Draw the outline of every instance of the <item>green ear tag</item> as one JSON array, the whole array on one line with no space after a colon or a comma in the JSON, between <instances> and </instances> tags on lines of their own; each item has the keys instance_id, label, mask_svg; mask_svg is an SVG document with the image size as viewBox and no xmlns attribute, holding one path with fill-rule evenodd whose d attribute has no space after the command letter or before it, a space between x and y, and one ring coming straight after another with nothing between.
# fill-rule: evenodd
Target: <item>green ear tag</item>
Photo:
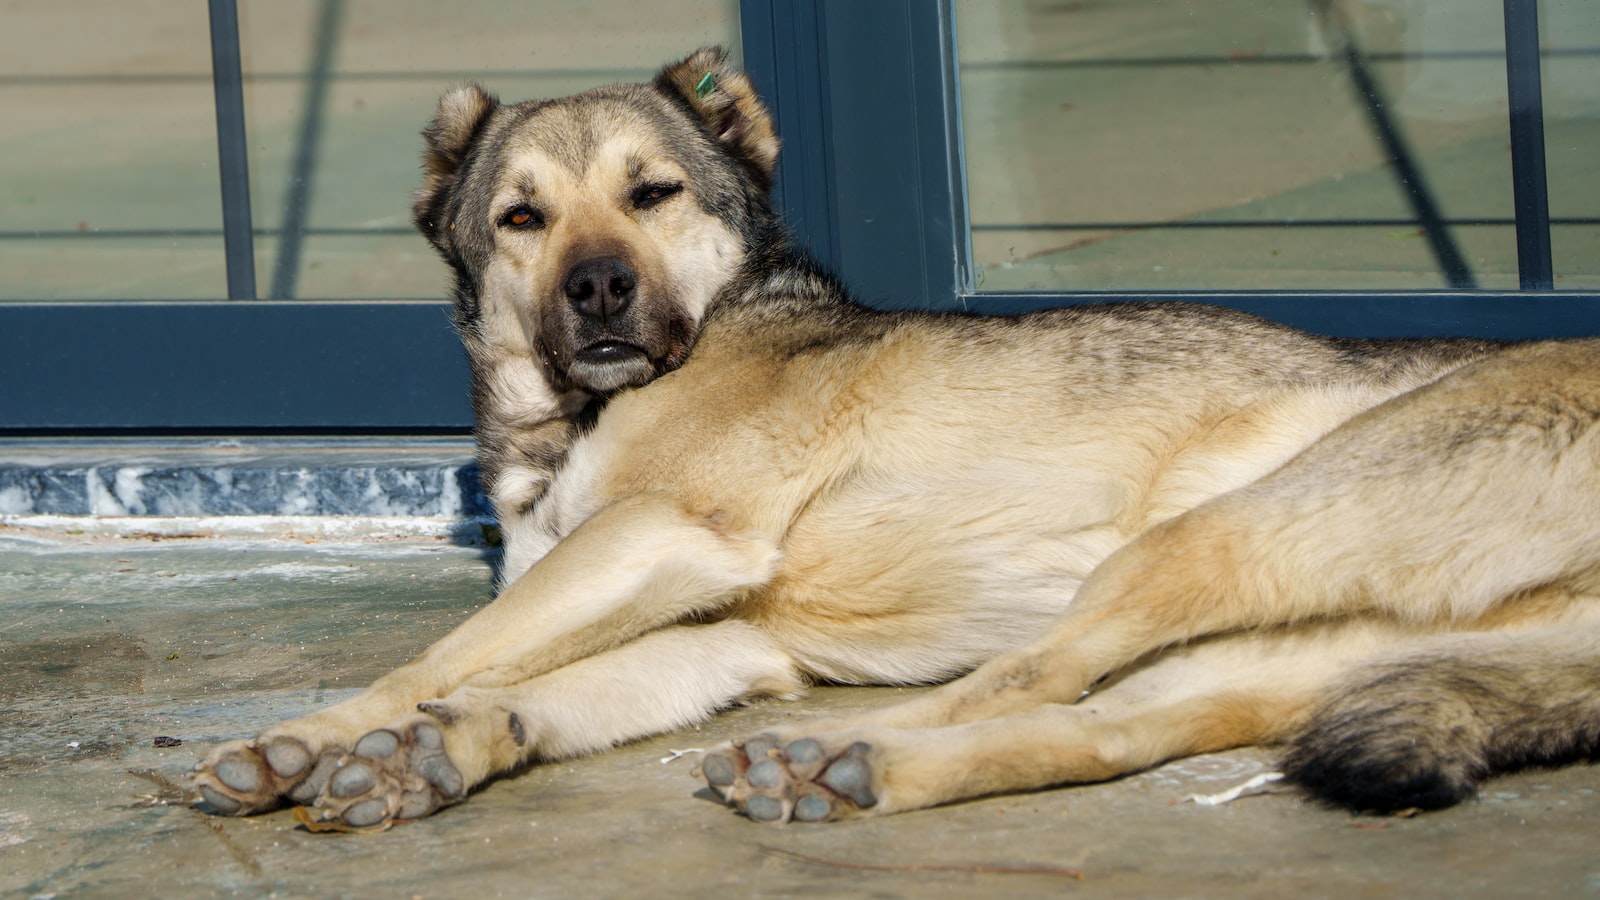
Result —
<instances>
[{"instance_id":1,"label":"green ear tag","mask_svg":"<svg viewBox=\"0 0 1600 900\"><path fill-rule=\"evenodd\" d=\"M707 72L697 84L695 87L695 93L697 98L704 98L707 94L711 93L715 86L714 77L711 72Z\"/></svg>"}]
</instances>

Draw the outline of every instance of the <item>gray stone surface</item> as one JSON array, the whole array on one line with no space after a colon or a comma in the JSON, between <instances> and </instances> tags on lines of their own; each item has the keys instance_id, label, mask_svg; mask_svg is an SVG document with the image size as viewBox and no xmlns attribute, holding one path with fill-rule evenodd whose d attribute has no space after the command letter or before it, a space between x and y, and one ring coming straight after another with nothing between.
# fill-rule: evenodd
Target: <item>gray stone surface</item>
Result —
<instances>
[{"instance_id":1,"label":"gray stone surface","mask_svg":"<svg viewBox=\"0 0 1600 900\"><path fill-rule=\"evenodd\" d=\"M704 747L770 723L830 711L871 708L906 698L911 690L824 688L798 703L764 703L730 712L697 729L633 744L604 755L538 767L487 786L462 805L379 835L310 835L285 811L243 820L207 818L184 803L185 771L213 745L344 697L424 646L488 600L492 558L485 549L436 540L338 542L290 534L273 539L168 539L62 534L0 527L0 897L256 896L397 897L817 896L847 897L1102 896L1117 897L1571 897L1600 895L1600 773L1589 766L1527 773L1491 782L1478 800L1454 811L1408 819L1356 817L1316 807L1287 792L1251 796L1220 807L1199 807L1185 798L1229 788L1272 766L1270 751L1252 750L1198 757L1109 784L995 798L887 818L814 826L758 827L712 802L689 775L690 760L661 763L673 749ZM1071 867L1084 876L1003 871L1003 867Z\"/></svg>"},{"instance_id":2,"label":"gray stone surface","mask_svg":"<svg viewBox=\"0 0 1600 900\"><path fill-rule=\"evenodd\" d=\"M471 442L464 438L409 438L397 439L318 438L313 440L265 439L66 441L34 439L0 439L0 515L137 516L408 516L474 518L491 515L481 490Z\"/></svg>"}]
</instances>

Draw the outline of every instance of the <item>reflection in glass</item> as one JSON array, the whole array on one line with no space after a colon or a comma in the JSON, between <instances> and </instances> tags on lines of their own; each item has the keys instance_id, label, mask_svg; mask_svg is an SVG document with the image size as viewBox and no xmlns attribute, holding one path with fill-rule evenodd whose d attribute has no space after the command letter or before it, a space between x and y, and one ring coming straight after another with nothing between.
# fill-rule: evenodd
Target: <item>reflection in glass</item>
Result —
<instances>
[{"instance_id":1,"label":"reflection in glass","mask_svg":"<svg viewBox=\"0 0 1600 900\"><path fill-rule=\"evenodd\" d=\"M1540 9L1545 140L1552 225L1551 244L1556 288L1600 288L1600 4L1590 0L1541 0Z\"/></svg>"},{"instance_id":2,"label":"reflection in glass","mask_svg":"<svg viewBox=\"0 0 1600 900\"><path fill-rule=\"evenodd\" d=\"M708 43L738 46L737 0L460 0L243 0L239 3L258 297L299 299L443 298L443 268L409 224L409 196L418 184L419 135L440 92L457 81L477 79L509 100L563 94L605 82L646 78L661 64ZM205 3L101 4L28 3L9 6L0 36L0 101L10 113L0 121L0 300L221 298L226 295L208 23Z\"/></svg>"},{"instance_id":3,"label":"reflection in glass","mask_svg":"<svg viewBox=\"0 0 1600 900\"><path fill-rule=\"evenodd\" d=\"M969 195L979 290L1080 290L1516 288L1518 282L1508 140L1502 6L1498 0L1313 0L1309 2L1130 0L1114 3L994 3L956 0ZM1546 78L1594 90L1600 51L1600 7L1585 0L1546 0ZM1551 143L1551 197L1567 194L1565 216L1596 216L1596 161L1600 159L1591 107L1546 109L1550 132L1586 120L1589 132L1566 143L1577 150L1564 169ZM1557 287L1595 284L1594 226L1557 225ZM1568 228L1592 241L1586 260L1560 256ZM1571 54L1551 43L1558 29Z\"/></svg>"}]
</instances>

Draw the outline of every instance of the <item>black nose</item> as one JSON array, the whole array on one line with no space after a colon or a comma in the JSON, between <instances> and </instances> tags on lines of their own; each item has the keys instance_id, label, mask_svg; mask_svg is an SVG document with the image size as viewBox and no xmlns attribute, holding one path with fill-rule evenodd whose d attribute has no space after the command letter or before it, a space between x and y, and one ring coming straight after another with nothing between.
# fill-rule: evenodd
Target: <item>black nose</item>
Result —
<instances>
[{"instance_id":1,"label":"black nose","mask_svg":"<svg viewBox=\"0 0 1600 900\"><path fill-rule=\"evenodd\" d=\"M623 312L631 302L637 281L637 275L626 262L616 257L598 257L580 263L572 268L564 283L564 292L575 312L586 318L605 321Z\"/></svg>"}]
</instances>

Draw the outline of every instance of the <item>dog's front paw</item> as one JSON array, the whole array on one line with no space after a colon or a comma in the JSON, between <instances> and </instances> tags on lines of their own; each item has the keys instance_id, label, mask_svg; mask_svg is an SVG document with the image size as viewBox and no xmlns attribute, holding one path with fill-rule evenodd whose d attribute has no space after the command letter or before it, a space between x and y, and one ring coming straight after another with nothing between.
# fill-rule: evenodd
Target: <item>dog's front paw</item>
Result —
<instances>
[{"instance_id":1,"label":"dog's front paw","mask_svg":"<svg viewBox=\"0 0 1600 900\"><path fill-rule=\"evenodd\" d=\"M881 768L871 743L849 737L804 737L783 742L771 735L761 735L710 750L694 772L728 803L756 822L783 823L793 820L812 822L828 821L877 811L881 789L878 772Z\"/></svg>"},{"instance_id":2,"label":"dog's front paw","mask_svg":"<svg viewBox=\"0 0 1600 900\"><path fill-rule=\"evenodd\" d=\"M216 748L190 772L197 788L210 810L220 815L241 816L269 811L287 803L307 803L318 795L331 777L340 751L328 751L314 755L303 742L293 737L268 735L245 741L234 741Z\"/></svg>"},{"instance_id":3,"label":"dog's front paw","mask_svg":"<svg viewBox=\"0 0 1600 900\"><path fill-rule=\"evenodd\" d=\"M431 720L420 717L412 722L370 732L355 743L350 753L341 757L314 802L314 821L363 830L383 827L394 821L421 818L464 798L468 787L466 780L447 754L441 729Z\"/></svg>"}]
</instances>

